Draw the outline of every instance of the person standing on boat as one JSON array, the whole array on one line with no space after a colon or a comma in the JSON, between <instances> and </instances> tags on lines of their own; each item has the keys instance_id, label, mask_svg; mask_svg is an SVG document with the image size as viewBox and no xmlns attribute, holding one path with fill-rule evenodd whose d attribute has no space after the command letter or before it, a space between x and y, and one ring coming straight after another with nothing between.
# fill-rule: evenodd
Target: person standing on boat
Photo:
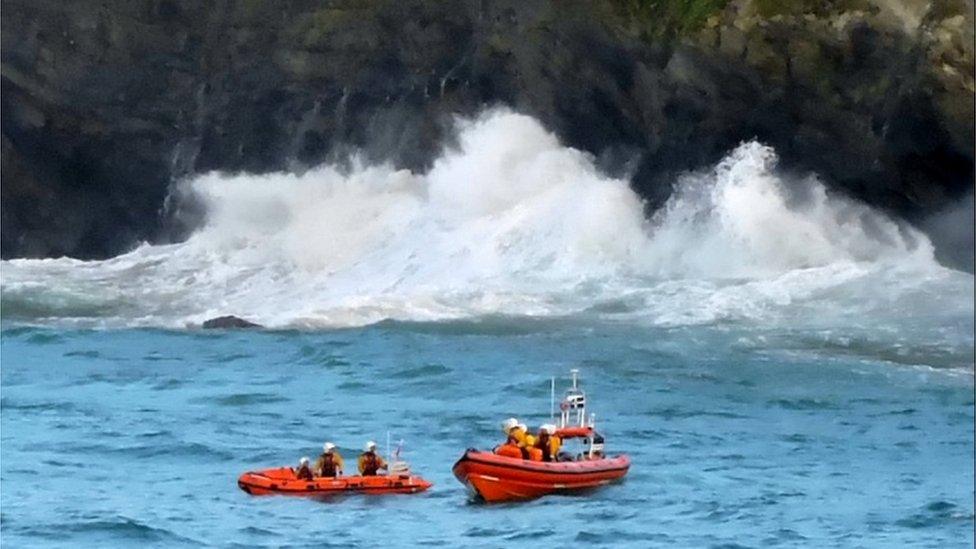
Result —
<instances>
[{"instance_id":1,"label":"person standing on boat","mask_svg":"<svg viewBox=\"0 0 976 549\"><path fill-rule=\"evenodd\" d=\"M552 462L557 461L561 444L559 437L555 435L556 431L556 427L551 424L545 424L540 427L538 437L534 446L542 451L542 461L547 462Z\"/></svg>"},{"instance_id":2,"label":"person standing on boat","mask_svg":"<svg viewBox=\"0 0 976 549\"><path fill-rule=\"evenodd\" d=\"M344 463L342 457L336 449L335 443L330 442L326 442L323 447L323 453L318 459L313 470L320 476L334 478L342 475Z\"/></svg>"},{"instance_id":3,"label":"person standing on boat","mask_svg":"<svg viewBox=\"0 0 976 549\"><path fill-rule=\"evenodd\" d=\"M313 474L310 465L310 461L308 457L302 457L299 463L299 467L295 471L296 478L303 480L313 480Z\"/></svg>"},{"instance_id":4,"label":"person standing on boat","mask_svg":"<svg viewBox=\"0 0 976 549\"><path fill-rule=\"evenodd\" d=\"M376 443L372 441L368 441L364 448L364 452L358 457L358 466L360 474L364 476L376 476L379 469L386 469L387 465L383 458L376 453Z\"/></svg>"}]
</instances>

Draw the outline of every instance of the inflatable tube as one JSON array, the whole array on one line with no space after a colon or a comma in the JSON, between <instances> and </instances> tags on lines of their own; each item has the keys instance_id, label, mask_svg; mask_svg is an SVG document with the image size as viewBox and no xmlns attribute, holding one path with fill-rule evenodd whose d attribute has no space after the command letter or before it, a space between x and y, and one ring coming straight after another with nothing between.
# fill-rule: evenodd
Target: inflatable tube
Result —
<instances>
[{"instance_id":1,"label":"inflatable tube","mask_svg":"<svg viewBox=\"0 0 976 549\"><path fill-rule=\"evenodd\" d=\"M592 436L594 432L593 427L584 427L576 426L574 427L565 427L557 429L555 435L562 439L577 438L584 438Z\"/></svg>"},{"instance_id":2,"label":"inflatable tube","mask_svg":"<svg viewBox=\"0 0 976 549\"><path fill-rule=\"evenodd\" d=\"M537 462L470 449L454 464L453 473L476 496L488 502L494 502L531 499L554 493L563 493L599 487L622 479L629 471L630 459L626 455L590 460L559 462Z\"/></svg>"},{"instance_id":3,"label":"inflatable tube","mask_svg":"<svg viewBox=\"0 0 976 549\"><path fill-rule=\"evenodd\" d=\"M406 494L422 492L431 487L431 483L418 476L406 474L367 476L352 476L332 478L326 477L316 477L311 480L303 480L296 477L293 468L283 467L274 469L246 472L239 477L238 484L240 489L251 495L270 495L274 494L306 496L324 496L348 493L375 494Z\"/></svg>"}]
</instances>

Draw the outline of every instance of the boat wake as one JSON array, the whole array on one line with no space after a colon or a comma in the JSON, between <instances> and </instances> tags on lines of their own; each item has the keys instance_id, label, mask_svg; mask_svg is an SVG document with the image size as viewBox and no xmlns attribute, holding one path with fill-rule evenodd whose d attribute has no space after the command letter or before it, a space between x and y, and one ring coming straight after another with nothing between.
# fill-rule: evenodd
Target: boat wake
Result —
<instances>
[{"instance_id":1,"label":"boat wake","mask_svg":"<svg viewBox=\"0 0 976 549\"><path fill-rule=\"evenodd\" d=\"M181 191L195 194L206 207L206 223L183 244L145 245L114 259L87 262L69 259L3 261L3 318L19 322L112 326L185 327L222 314L236 314L270 327L338 327L364 325L388 319L425 322L506 316L549 317L580 316L670 326L739 322L771 324L872 322L917 317L972 319L973 277L940 267L924 234L854 201L830 194L815 177L790 178L777 171L775 151L757 142L743 143L711 170L682 176L667 204L648 220L642 202L625 181L601 174L588 154L563 146L533 118L504 110L492 110L475 119L459 121L457 145L444 151L426 174L358 164L350 170L328 165L301 174L233 175L213 172L183 183Z\"/></svg>"}]
</instances>

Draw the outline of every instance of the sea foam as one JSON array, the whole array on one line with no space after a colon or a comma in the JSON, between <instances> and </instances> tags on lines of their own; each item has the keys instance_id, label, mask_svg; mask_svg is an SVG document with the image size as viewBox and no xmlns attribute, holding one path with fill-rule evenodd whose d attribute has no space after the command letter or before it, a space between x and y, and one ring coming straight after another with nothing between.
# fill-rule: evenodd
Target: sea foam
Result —
<instances>
[{"instance_id":1,"label":"sea foam","mask_svg":"<svg viewBox=\"0 0 976 549\"><path fill-rule=\"evenodd\" d=\"M424 174L353 161L353 168L324 165L301 174L277 173L262 175L209 173L181 183L181 192L194 194L206 208L206 222L183 244L145 245L111 260L86 262L69 259L4 261L2 287L5 318L118 325L186 326L223 314L236 314L271 327L359 326L388 318L425 321L497 315L559 316L585 314L673 325L739 320L779 322L805 315L887 314L893 304L972 313L973 278L938 266L928 239L915 229L852 200L831 194L815 176L789 178L778 171L775 151L757 142L743 143L712 168L680 177L667 204L648 219L628 181L601 174L590 155L566 146L531 117L498 108L457 123L457 139Z\"/></svg>"}]
</instances>

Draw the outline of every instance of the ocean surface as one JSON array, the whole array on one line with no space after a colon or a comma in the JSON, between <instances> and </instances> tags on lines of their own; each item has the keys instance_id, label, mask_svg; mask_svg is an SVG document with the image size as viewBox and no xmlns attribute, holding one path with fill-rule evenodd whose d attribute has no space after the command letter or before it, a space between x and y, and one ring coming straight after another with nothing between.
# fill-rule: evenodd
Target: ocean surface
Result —
<instances>
[{"instance_id":1,"label":"ocean surface","mask_svg":"<svg viewBox=\"0 0 976 549\"><path fill-rule=\"evenodd\" d=\"M141 246L109 260L21 259L0 262L0 539L4 546L129 546L500 547L512 545L647 547L972 547L974 542L974 277L939 265L928 238L910 225L827 189L814 174L783 173L774 151L760 143L744 142L713 167L677 178L668 203L649 216L624 176L604 174L593 157L563 146L533 118L500 109L459 123L457 139L424 174L362 164L323 166L298 174L206 174L175 184L174 193L196 203L201 224L185 242ZM500 421L514 415L534 428L548 418L550 376L565 386L571 368L579 368L610 452L627 452L634 463L624 482L584 495L500 505L473 504L450 470L468 447L490 448L501 441ZM369 438L385 446L386 435L404 442L407 460L435 486L421 495L319 500L249 496L236 487L243 471L298 463L331 439L351 461ZM203 320L232 313L267 327L256 331L204 331Z\"/></svg>"},{"instance_id":2,"label":"ocean surface","mask_svg":"<svg viewBox=\"0 0 976 549\"><path fill-rule=\"evenodd\" d=\"M518 543L636 547L972 547L974 526L973 379L970 371L899 364L875 355L869 342L840 347L826 335L738 327L652 328L560 320L486 319L478 322L398 323L330 331L231 332L9 328L2 333L2 536L4 546L292 546L385 547L398 546L495 547ZM583 496L556 496L519 504L473 504L450 468L466 447L489 447L501 440L499 421L513 415L534 426L548 419L550 375L566 386L569 368L579 368L610 453L627 452L634 462L626 481ZM354 496L327 501L282 497L252 497L237 489L236 477L245 470L295 463L303 455L314 458L325 440L334 440L350 461L368 438L385 445L387 432L400 441L414 470L435 483L428 493L406 496Z\"/></svg>"}]
</instances>

